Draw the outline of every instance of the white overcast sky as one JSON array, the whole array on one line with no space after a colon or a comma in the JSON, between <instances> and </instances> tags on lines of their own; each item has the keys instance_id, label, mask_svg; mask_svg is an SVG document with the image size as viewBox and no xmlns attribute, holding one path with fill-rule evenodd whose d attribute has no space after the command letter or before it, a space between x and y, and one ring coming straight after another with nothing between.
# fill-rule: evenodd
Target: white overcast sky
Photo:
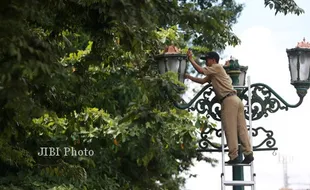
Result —
<instances>
[{"instance_id":1,"label":"white overcast sky","mask_svg":"<svg viewBox=\"0 0 310 190\"><path fill-rule=\"evenodd\" d=\"M245 3L245 8L238 22L234 27L234 31L242 41L242 44L234 48L227 48L224 53L222 63L231 55L239 59L239 64L249 66L248 74L251 78L251 83L265 83L271 87L285 99L288 103L293 104L297 103L299 99L294 88L290 83L290 77L286 48L292 48L305 37L310 42L310 0L296 0L297 4L303 8L306 13L300 16L290 15L285 16L281 14L276 16L274 15L274 11L264 7L264 0L239 0L238 2ZM307 186L297 185L293 183L309 183L308 189L310 186L310 160L309 162L310 127L309 121L310 115L310 90L308 90L308 94L305 98L303 104L297 108L292 108L287 111L282 110L269 115L269 117L253 122L253 127L263 126L264 128L273 130L277 143L276 147L279 148L277 157L272 155L272 151L260 152L255 152L255 158L254 165L257 185L255 190L279 190L283 185L283 170L281 158L285 156L289 159L288 168L289 182L292 183L291 187L295 190L303 188L306 189ZM198 161L191 170L191 172L199 175L195 178L187 179L186 190L221 190L220 185L221 163L214 168L207 164ZM220 159L221 153L214 153L210 156ZM249 169L244 170L245 178L249 179ZM228 177L231 177L231 170L226 169ZM254 139L254 145L260 142ZM229 187L225 190L230 190L233 188ZM247 186L245 190L251 189Z\"/></svg>"}]
</instances>

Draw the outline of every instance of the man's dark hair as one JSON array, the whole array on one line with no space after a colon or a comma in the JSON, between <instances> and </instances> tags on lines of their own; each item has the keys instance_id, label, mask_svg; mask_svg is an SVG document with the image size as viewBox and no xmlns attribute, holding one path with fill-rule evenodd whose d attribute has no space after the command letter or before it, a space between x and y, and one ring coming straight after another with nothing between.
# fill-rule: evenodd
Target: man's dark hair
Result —
<instances>
[{"instance_id":1,"label":"man's dark hair","mask_svg":"<svg viewBox=\"0 0 310 190\"><path fill-rule=\"evenodd\" d=\"M215 52L209 52L207 53L205 58L208 59L215 59L217 64L218 62L219 64L219 58L220 60L219 54Z\"/></svg>"}]
</instances>

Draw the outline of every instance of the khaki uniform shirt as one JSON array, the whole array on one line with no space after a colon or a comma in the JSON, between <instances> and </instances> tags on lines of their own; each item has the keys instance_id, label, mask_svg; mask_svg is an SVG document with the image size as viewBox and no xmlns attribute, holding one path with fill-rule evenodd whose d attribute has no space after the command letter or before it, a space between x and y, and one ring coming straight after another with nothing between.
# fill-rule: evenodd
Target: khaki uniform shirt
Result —
<instances>
[{"instance_id":1,"label":"khaki uniform shirt","mask_svg":"<svg viewBox=\"0 0 310 190\"><path fill-rule=\"evenodd\" d=\"M218 99L220 100L226 96L228 94L232 92L233 92L237 93L232 84L232 81L230 77L226 72L222 65L218 64L213 64L212 66L208 67L205 68L204 74L207 76L208 82L212 84L213 88Z\"/></svg>"}]
</instances>

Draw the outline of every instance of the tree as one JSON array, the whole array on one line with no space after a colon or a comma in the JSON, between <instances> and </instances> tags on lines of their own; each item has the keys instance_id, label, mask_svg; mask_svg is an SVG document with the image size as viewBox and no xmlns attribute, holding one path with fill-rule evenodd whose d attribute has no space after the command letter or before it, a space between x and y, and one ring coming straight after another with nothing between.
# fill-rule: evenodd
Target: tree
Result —
<instances>
[{"instance_id":1,"label":"tree","mask_svg":"<svg viewBox=\"0 0 310 190\"><path fill-rule=\"evenodd\" d=\"M292 13L298 15L299 15L304 13L304 10L298 6L294 0L264 0L265 6L269 6L270 9L274 9L275 11L275 15L277 15L279 13L283 13L285 15L289 14L287 13Z\"/></svg>"},{"instance_id":2,"label":"tree","mask_svg":"<svg viewBox=\"0 0 310 190\"><path fill-rule=\"evenodd\" d=\"M176 43L184 49L191 40L197 53L213 49L223 50L226 45L237 45L240 40L232 33L231 28L237 21L243 6L231 0L215 1L170 1L154 0L150 1L122 0L51 0L45 1L31 0L27 1L5 0L0 2L0 106L0 165L2 178L0 182L1 189L45 189L49 188L70 189L179 189L185 180L179 175L190 167L194 158L215 164L215 160L207 158L196 152L197 142L197 132L201 128L208 126L207 118L195 118L187 111L174 109L167 93L177 100L180 96L172 87L178 82L175 75L171 73L161 76L152 69L154 62L152 57L157 54L169 43ZM37 152L43 147L72 147L76 150L92 150L95 155L86 157L63 156L55 157L40 157ZM167 40L161 41L166 34Z\"/></svg>"}]
</instances>

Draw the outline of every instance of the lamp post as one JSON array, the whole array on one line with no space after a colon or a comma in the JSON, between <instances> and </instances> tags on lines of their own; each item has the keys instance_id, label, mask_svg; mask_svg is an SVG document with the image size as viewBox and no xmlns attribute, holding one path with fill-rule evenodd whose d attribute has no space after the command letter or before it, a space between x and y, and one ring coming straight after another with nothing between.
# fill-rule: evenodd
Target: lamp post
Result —
<instances>
[{"instance_id":1,"label":"lamp post","mask_svg":"<svg viewBox=\"0 0 310 190\"><path fill-rule=\"evenodd\" d=\"M252 121L258 120L264 117L268 117L269 113L274 113L280 110L286 110L300 106L310 86L310 44L303 39L303 41L298 43L296 47L291 49L286 50L289 62L289 68L291 79L291 83L295 88L300 101L293 105L288 103L268 85L261 83L255 83L250 85L250 88L252 96L250 100L252 103L252 108L246 107L245 110L245 118L249 120L249 109L251 109L252 115ZM187 103L181 104L174 102L175 106L180 109L186 109L189 111L196 111L200 114L205 114L217 121L221 121L220 107L221 106L215 95L213 88L211 84L207 84L196 94L194 98ZM242 89L238 86L244 86L246 74L248 67L239 65L238 60L231 59L228 65L224 66L225 70L230 76L241 100L245 102L248 106L249 100L247 94L248 89ZM212 134L215 130L216 137L221 137L221 129L216 129L211 127L201 132L201 138L199 142L199 152L221 152L221 146L210 141L208 136ZM273 136L273 131L264 129L263 127L259 127L255 128L252 128L252 135L253 137L257 136L260 130L266 133L266 137L262 142L257 145L253 145L253 151L258 151L277 150L276 146L276 141ZM169 70L169 60L176 58L180 60L185 60L185 55L179 53L175 50L173 51L174 46L169 46L168 51L166 48L165 54L157 56L158 64L159 68L165 65L166 71ZM235 166L233 169L233 180L243 180L243 166ZM184 75L186 67L185 66L181 66L183 62L179 61L178 67L173 67L175 72L178 71L180 81L184 83ZM234 186L233 190L243 190L244 186ZM226 144L225 147L225 151L228 151ZM163 73L163 68L159 71ZM171 52L175 53L169 53L169 47ZM239 159L242 159L242 153L241 155Z\"/></svg>"}]
</instances>

